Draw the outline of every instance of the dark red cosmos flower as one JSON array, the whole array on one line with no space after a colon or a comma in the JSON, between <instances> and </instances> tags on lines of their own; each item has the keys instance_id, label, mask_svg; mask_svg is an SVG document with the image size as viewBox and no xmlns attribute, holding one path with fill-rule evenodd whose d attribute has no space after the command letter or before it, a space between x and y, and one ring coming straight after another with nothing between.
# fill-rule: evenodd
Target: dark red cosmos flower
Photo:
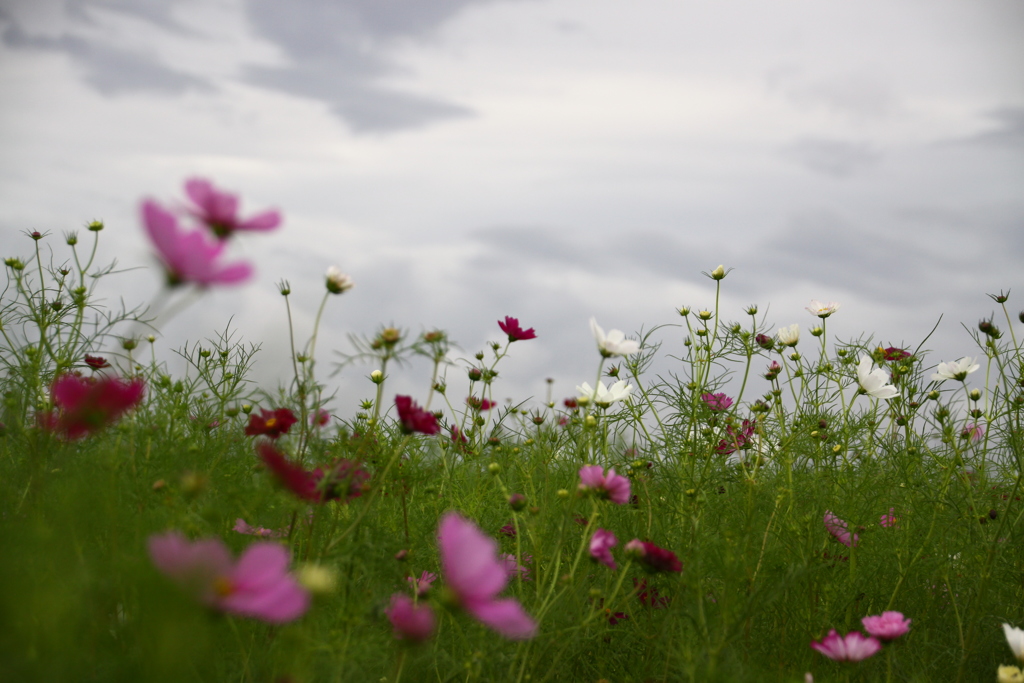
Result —
<instances>
[{"instance_id":1,"label":"dark red cosmos flower","mask_svg":"<svg viewBox=\"0 0 1024 683\"><path fill-rule=\"evenodd\" d=\"M92 434L116 421L119 417L139 404L144 397L145 385L141 378L124 380L113 377L93 378L82 378L68 373L56 379L51 388L51 399L59 412L42 413L39 417L40 424L51 431L60 432L67 438L74 439Z\"/></svg>"},{"instance_id":2,"label":"dark red cosmos flower","mask_svg":"<svg viewBox=\"0 0 1024 683\"><path fill-rule=\"evenodd\" d=\"M637 591L636 595L643 605L655 609L667 607L670 598L664 596L660 596L658 591L654 586L648 587L646 580L638 580L634 577L633 584Z\"/></svg>"},{"instance_id":3,"label":"dark red cosmos flower","mask_svg":"<svg viewBox=\"0 0 1024 683\"><path fill-rule=\"evenodd\" d=\"M517 318L506 316L504 322L498 320L498 324L502 331L508 335L509 342L533 339L537 337L533 328L523 330Z\"/></svg>"},{"instance_id":4,"label":"dark red cosmos flower","mask_svg":"<svg viewBox=\"0 0 1024 683\"><path fill-rule=\"evenodd\" d=\"M624 546L624 550L642 564L651 573L663 572L682 572L682 564L673 552L659 547L651 542L635 539Z\"/></svg>"},{"instance_id":5,"label":"dark red cosmos flower","mask_svg":"<svg viewBox=\"0 0 1024 683\"><path fill-rule=\"evenodd\" d=\"M572 410L576 410L578 407L578 401L574 398L566 398L563 402L564 406L568 409Z\"/></svg>"},{"instance_id":6,"label":"dark red cosmos flower","mask_svg":"<svg viewBox=\"0 0 1024 683\"><path fill-rule=\"evenodd\" d=\"M895 347L888 347L882 350L883 358L887 361L899 361L910 357L912 354L902 349Z\"/></svg>"},{"instance_id":7,"label":"dark red cosmos flower","mask_svg":"<svg viewBox=\"0 0 1024 683\"><path fill-rule=\"evenodd\" d=\"M728 438L721 440L715 451L720 454L728 455L743 447L750 439L754 433L756 425L756 420L745 420L742 421L741 429L737 430L731 425L727 427L727 432Z\"/></svg>"},{"instance_id":8,"label":"dark red cosmos flower","mask_svg":"<svg viewBox=\"0 0 1024 683\"><path fill-rule=\"evenodd\" d=\"M755 342L763 349L768 350L772 350L774 346L774 338L764 334L758 334L755 338Z\"/></svg>"},{"instance_id":9,"label":"dark red cosmos flower","mask_svg":"<svg viewBox=\"0 0 1024 683\"><path fill-rule=\"evenodd\" d=\"M497 403L487 399L474 396L469 396L466 400L467 405L472 409L476 411L483 411L492 409Z\"/></svg>"},{"instance_id":10,"label":"dark red cosmos flower","mask_svg":"<svg viewBox=\"0 0 1024 683\"><path fill-rule=\"evenodd\" d=\"M395 403L403 432L409 434L417 432L429 435L437 434L440 428L435 415L417 405L410 396L396 395Z\"/></svg>"},{"instance_id":11,"label":"dark red cosmos flower","mask_svg":"<svg viewBox=\"0 0 1024 683\"><path fill-rule=\"evenodd\" d=\"M247 436L266 436L271 439L276 439L288 432L297 419L291 410L286 408L280 408L272 411L261 409L260 415L252 414L244 432Z\"/></svg>"},{"instance_id":12,"label":"dark red cosmos flower","mask_svg":"<svg viewBox=\"0 0 1024 683\"><path fill-rule=\"evenodd\" d=\"M109 368L110 366L106 359L102 357L86 354L84 357L84 361L87 366L94 370Z\"/></svg>"},{"instance_id":13,"label":"dark red cosmos flower","mask_svg":"<svg viewBox=\"0 0 1024 683\"><path fill-rule=\"evenodd\" d=\"M307 471L300 465L291 461L287 457L268 442L262 442L256 446L258 455L267 467L287 489L303 500L319 503L335 500L345 502L361 496L366 487L366 482L370 476L358 463L344 459L335 460L329 467Z\"/></svg>"}]
</instances>

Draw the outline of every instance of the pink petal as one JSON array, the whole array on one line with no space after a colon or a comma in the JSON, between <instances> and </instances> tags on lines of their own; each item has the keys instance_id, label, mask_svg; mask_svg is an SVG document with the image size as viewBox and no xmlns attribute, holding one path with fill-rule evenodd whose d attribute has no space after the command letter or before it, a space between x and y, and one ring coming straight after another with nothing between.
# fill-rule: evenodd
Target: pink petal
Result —
<instances>
[{"instance_id":1,"label":"pink petal","mask_svg":"<svg viewBox=\"0 0 1024 683\"><path fill-rule=\"evenodd\" d=\"M465 605L468 612L481 622L508 638L517 640L531 638L536 634L537 626L530 616L526 614L519 602L514 599L503 599L469 603Z\"/></svg>"},{"instance_id":2,"label":"pink petal","mask_svg":"<svg viewBox=\"0 0 1024 683\"><path fill-rule=\"evenodd\" d=\"M597 465L583 466L579 471L580 480L583 485L589 488L600 488L604 486L604 475L603 468Z\"/></svg>"},{"instance_id":3,"label":"pink petal","mask_svg":"<svg viewBox=\"0 0 1024 683\"><path fill-rule=\"evenodd\" d=\"M280 213L274 210L270 210L253 217L240 223L238 227L239 230L260 231L268 231L274 229L280 225L282 219Z\"/></svg>"},{"instance_id":4,"label":"pink petal","mask_svg":"<svg viewBox=\"0 0 1024 683\"><path fill-rule=\"evenodd\" d=\"M241 556L231 573L230 577L234 586L239 589L252 587L256 588L273 583L283 576L287 575L290 557L287 551L282 546L272 542L258 542L249 546Z\"/></svg>"},{"instance_id":5,"label":"pink petal","mask_svg":"<svg viewBox=\"0 0 1024 683\"><path fill-rule=\"evenodd\" d=\"M439 547L444 576L447 583L463 602L486 601L490 599L504 588L508 579L504 566L496 557L497 543L478 529L475 524L462 518L458 513L449 512L443 518L438 531Z\"/></svg>"},{"instance_id":6,"label":"pink petal","mask_svg":"<svg viewBox=\"0 0 1024 683\"><path fill-rule=\"evenodd\" d=\"M310 599L308 592L289 574L285 574L269 585L264 585L258 590L239 590L220 601L219 605L223 610L258 618L268 622L281 623L293 620L301 616L308 610Z\"/></svg>"}]
</instances>

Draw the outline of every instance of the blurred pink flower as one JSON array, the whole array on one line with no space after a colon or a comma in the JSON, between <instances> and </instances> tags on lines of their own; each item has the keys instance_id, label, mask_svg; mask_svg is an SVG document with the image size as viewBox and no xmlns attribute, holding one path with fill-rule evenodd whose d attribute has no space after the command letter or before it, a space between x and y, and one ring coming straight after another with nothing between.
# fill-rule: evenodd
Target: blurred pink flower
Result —
<instances>
[{"instance_id":1,"label":"blurred pink flower","mask_svg":"<svg viewBox=\"0 0 1024 683\"><path fill-rule=\"evenodd\" d=\"M584 492L593 491L597 493L598 497L610 500L614 503L622 505L630 501L630 482L628 478L616 474L614 468L609 469L606 475L599 465L583 466L579 471L580 480L579 489Z\"/></svg>"},{"instance_id":2,"label":"blurred pink flower","mask_svg":"<svg viewBox=\"0 0 1024 683\"><path fill-rule=\"evenodd\" d=\"M510 580L521 574L523 580L530 580L530 571L529 567L519 564L514 554L500 554L498 558L502 564ZM528 564L532 559L532 555L523 555L523 561Z\"/></svg>"},{"instance_id":3,"label":"blurred pink flower","mask_svg":"<svg viewBox=\"0 0 1024 683\"><path fill-rule=\"evenodd\" d=\"M658 546L651 542L634 539L625 545L624 550L630 556L638 560L645 569L651 573L666 572L681 572L683 568L681 562L673 552Z\"/></svg>"},{"instance_id":4,"label":"blurred pink flower","mask_svg":"<svg viewBox=\"0 0 1024 683\"><path fill-rule=\"evenodd\" d=\"M243 518L237 518L233 530L238 533L248 535L267 538L284 536L285 532L281 530L273 530L262 527L252 527Z\"/></svg>"},{"instance_id":5,"label":"blurred pink flower","mask_svg":"<svg viewBox=\"0 0 1024 683\"><path fill-rule=\"evenodd\" d=\"M39 423L47 430L62 433L67 439L75 439L90 435L110 425L128 411L138 406L144 397L145 387L142 378L120 379L115 377L85 378L72 374L63 374L54 381L51 390L51 399L58 412L39 413Z\"/></svg>"},{"instance_id":6,"label":"blurred pink flower","mask_svg":"<svg viewBox=\"0 0 1024 683\"><path fill-rule=\"evenodd\" d=\"M896 524L898 519L894 514L895 508L890 508L888 514L884 514L880 517L879 524L883 527L894 527L898 528Z\"/></svg>"},{"instance_id":7,"label":"blurred pink flower","mask_svg":"<svg viewBox=\"0 0 1024 683\"><path fill-rule=\"evenodd\" d=\"M207 225L217 238L224 240L237 231L268 231L280 226L281 218L279 212L272 210L266 211L246 220L241 220L238 216L238 196L217 189L212 183L204 179L193 178L187 181L185 185L186 193L194 205L189 211L195 218Z\"/></svg>"},{"instance_id":8,"label":"blurred pink flower","mask_svg":"<svg viewBox=\"0 0 1024 683\"><path fill-rule=\"evenodd\" d=\"M395 403L402 431L407 434L411 434L417 432L429 435L438 434L440 427L434 414L422 408L409 396L397 395L395 399Z\"/></svg>"},{"instance_id":9,"label":"blurred pink flower","mask_svg":"<svg viewBox=\"0 0 1024 683\"><path fill-rule=\"evenodd\" d=\"M873 637L867 637L858 631L851 632L844 637L840 637L833 628L821 642L812 642L811 647L831 659L838 661L847 661L856 662L870 657L877 653L882 647L881 642Z\"/></svg>"},{"instance_id":10,"label":"blurred pink flower","mask_svg":"<svg viewBox=\"0 0 1024 683\"><path fill-rule=\"evenodd\" d=\"M190 543L179 531L151 536L148 543L150 557L158 569L201 602L216 610L251 617L272 623L281 623L295 620L307 611L309 604L309 594L288 571L289 554L282 546L271 542L258 542L249 546L236 562L232 560L229 550L219 539L208 539Z\"/></svg>"},{"instance_id":11,"label":"blurred pink flower","mask_svg":"<svg viewBox=\"0 0 1024 683\"><path fill-rule=\"evenodd\" d=\"M615 570L617 566L610 549L619 543L613 532L598 528L594 533L590 541L589 550L591 557L595 560Z\"/></svg>"},{"instance_id":12,"label":"blurred pink flower","mask_svg":"<svg viewBox=\"0 0 1024 683\"><path fill-rule=\"evenodd\" d=\"M535 339L536 335L533 327L525 330L521 327L518 319L510 316L506 316L504 322L498 320L498 325L507 336L510 343L515 341Z\"/></svg>"},{"instance_id":13,"label":"blurred pink flower","mask_svg":"<svg viewBox=\"0 0 1024 683\"><path fill-rule=\"evenodd\" d=\"M706 393L701 396L702 400L709 409L714 412L718 412L728 410L733 404L733 399L720 392L718 393Z\"/></svg>"},{"instance_id":14,"label":"blurred pink flower","mask_svg":"<svg viewBox=\"0 0 1024 683\"><path fill-rule=\"evenodd\" d=\"M419 597L425 597L429 591L431 586L437 578L437 575L431 572L423 571L418 579L411 576L407 577L407 580L410 584L415 594Z\"/></svg>"},{"instance_id":15,"label":"blurred pink flower","mask_svg":"<svg viewBox=\"0 0 1024 683\"><path fill-rule=\"evenodd\" d=\"M984 424L971 422L967 424L962 432L963 436L968 437L973 441L976 442L980 441L983 437L986 429Z\"/></svg>"},{"instance_id":16,"label":"blurred pink flower","mask_svg":"<svg viewBox=\"0 0 1024 683\"><path fill-rule=\"evenodd\" d=\"M443 572L447 585L461 607L482 623L510 639L529 639L536 634L537 626L516 599L495 599L508 583L508 575L505 565L497 556L497 543L480 531L478 527L455 512L449 512L442 519L438 532L438 540Z\"/></svg>"},{"instance_id":17,"label":"blurred pink flower","mask_svg":"<svg viewBox=\"0 0 1024 683\"><path fill-rule=\"evenodd\" d=\"M395 638L416 642L422 642L430 638L435 631L436 621L433 611L428 604L417 604L403 593L395 593L392 597L389 607L385 609L385 613L393 627Z\"/></svg>"},{"instance_id":18,"label":"blurred pink flower","mask_svg":"<svg viewBox=\"0 0 1024 683\"><path fill-rule=\"evenodd\" d=\"M869 635L886 641L893 640L905 634L909 631L911 620L904 618L903 614L897 611L887 611L877 616L867 616L862 619L862 624Z\"/></svg>"},{"instance_id":19,"label":"blurred pink flower","mask_svg":"<svg viewBox=\"0 0 1024 683\"><path fill-rule=\"evenodd\" d=\"M153 201L147 199L142 206L142 215L145 228L158 252L158 256L165 266L168 284L172 287L186 283L193 283L203 287L215 284L234 284L250 278L253 269L248 263L238 262L223 266L217 263L224 248L224 243L210 243L200 230L185 232L180 230L176 217Z\"/></svg>"},{"instance_id":20,"label":"blurred pink flower","mask_svg":"<svg viewBox=\"0 0 1024 683\"><path fill-rule=\"evenodd\" d=\"M831 535L836 538L839 542L849 547L854 547L859 543L859 538L857 534L852 534L852 539L846 522L836 516L830 511L826 511L823 520L824 524Z\"/></svg>"}]
</instances>

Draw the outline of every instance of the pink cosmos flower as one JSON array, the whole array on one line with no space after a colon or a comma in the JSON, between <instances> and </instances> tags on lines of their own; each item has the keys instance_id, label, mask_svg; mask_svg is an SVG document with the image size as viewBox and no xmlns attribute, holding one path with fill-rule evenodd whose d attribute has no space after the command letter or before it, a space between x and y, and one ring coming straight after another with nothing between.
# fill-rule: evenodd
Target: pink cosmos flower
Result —
<instances>
[{"instance_id":1,"label":"pink cosmos flower","mask_svg":"<svg viewBox=\"0 0 1024 683\"><path fill-rule=\"evenodd\" d=\"M877 616L869 616L862 618L862 624L869 635L885 641L891 641L907 633L912 620L904 618L903 614L897 611L887 611Z\"/></svg>"},{"instance_id":2,"label":"pink cosmos flower","mask_svg":"<svg viewBox=\"0 0 1024 683\"><path fill-rule=\"evenodd\" d=\"M273 530L261 527L252 527L243 518L237 518L233 530L238 533L247 535L268 538L285 536L285 532L281 530Z\"/></svg>"},{"instance_id":3,"label":"pink cosmos flower","mask_svg":"<svg viewBox=\"0 0 1024 683\"><path fill-rule=\"evenodd\" d=\"M411 576L407 577L407 580L410 584L414 593L421 598L426 596L429 592L431 586L437 578L437 575L431 572L423 571L418 579Z\"/></svg>"},{"instance_id":4,"label":"pink cosmos flower","mask_svg":"<svg viewBox=\"0 0 1024 683\"><path fill-rule=\"evenodd\" d=\"M599 465L583 466L579 471L580 480L579 489L584 492L593 491L601 498L610 500L614 503L622 505L630 501L630 482L628 478L616 474L614 468L609 469L606 475Z\"/></svg>"},{"instance_id":5,"label":"pink cosmos flower","mask_svg":"<svg viewBox=\"0 0 1024 683\"><path fill-rule=\"evenodd\" d=\"M195 178L187 181L185 185L186 193L195 206L189 210L194 217L208 226L219 239L224 240L237 231L268 231L280 226L281 218L279 212L272 210L266 211L246 220L242 220L237 216L238 204L238 196L218 190L207 180Z\"/></svg>"},{"instance_id":6,"label":"pink cosmos flower","mask_svg":"<svg viewBox=\"0 0 1024 683\"><path fill-rule=\"evenodd\" d=\"M756 430L756 420L748 420L744 419L739 429L737 429L732 425L727 426L726 431L727 435L727 439L722 439L716 448L716 452L723 455L728 455L743 447L751 438Z\"/></svg>"},{"instance_id":7,"label":"pink cosmos flower","mask_svg":"<svg viewBox=\"0 0 1024 683\"><path fill-rule=\"evenodd\" d=\"M974 442L980 441L983 437L986 430L984 424L971 422L966 425L962 432L963 437L969 437Z\"/></svg>"},{"instance_id":8,"label":"pink cosmos flower","mask_svg":"<svg viewBox=\"0 0 1024 683\"><path fill-rule=\"evenodd\" d=\"M733 400L724 393L706 393L701 396L702 400L711 411L718 412L728 410L733 404Z\"/></svg>"},{"instance_id":9,"label":"pink cosmos flower","mask_svg":"<svg viewBox=\"0 0 1024 683\"><path fill-rule=\"evenodd\" d=\"M145 387L143 380L139 378L124 380L114 377L84 378L71 374L64 374L56 379L51 388L51 399L58 412L40 413L38 418L41 425L48 430L62 433L67 439L75 439L90 435L110 425L128 411L139 405L144 397Z\"/></svg>"},{"instance_id":10,"label":"pink cosmos flower","mask_svg":"<svg viewBox=\"0 0 1024 683\"><path fill-rule=\"evenodd\" d=\"M506 316L504 322L498 320L498 324L502 331L508 335L509 342L524 340L536 339L536 335L533 328L523 330L517 318Z\"/></svg>"},{"instance_id":11,"label":"pink cosmos flower","mask_svg":"<svg viewBox=\"0 0 1024 683\"><path fill-rule=\"evenodd\" d=\"M310 422L312 426L320 428L325 426L330 422L331 416L330 412L324 409L319 409L310 415Z\"/></svg>"},{"instance_id":12,"label":"pink cosmos flower","mask_svg":"<svg viewBox=\"0 0 1024 683\"><path fill-rule=\"evenodd\" d=\"M280 483L301 499L318 503L334 500L345 502L361 496L368 485L366 483L370 476L359 463L344 458L333 461L326 469L319 467L309 472L299 464L290 460L268 442L262 442L256 446L259 457Z\"/></svg>"},{"instance_id":13,"label":"pink cosmos flower","mask_svg":"<svg viewBox=\"0 0 1024 683\"><path fill-rule=\"evenodd\" d=\"M836 661L847 661L856 662L870 657L877 653L882 647L881 642L873 637L866 637L858 631L851 632L844 637L840 637L833 628L821 642L812 642L810 646L827 657Z\"/></svg>"},{"instance_id":14,"label":"pink cosmos flower","mask_svg":"<svg viewBox=\"0 0 1024 683\"><path fill-rule=\"evenodd\" d=\"M441 430L435 415L417 405L410 396L397 395L395 401L396 408L403 432L409 434L417 432L429 435L437 434Z\"/></svg>"},{"instance_id":15,"label":"pink cosmos flower","mask_svg":"<svg viewBox=\"0 0 1024 683\"><path fill-rule=\"evenodd\" d=\"M438 530L438 540L443 574L449 588L462 608L482 623L510 639L529 639L536 634L537 627L516 599L496 599L496 595L502 591L507 584L509 576L503 563L497 556L497 543L480 531L478 527L455 512L449 512L443 517Z\"/></svg>"},{"instance_id":16,"label":"pink cosmos flower","mask_svg":"<svg viewBox=\"0 0 1024 683\"><path fill-rule=\"evenodd\" d=\"M859 536L856 534L851 535L848 529L847 522L839 518L829 511L826 511L823 520L824 524L831 535L836 538L839 542L849 547L855 547L859 541Z\"/></svg>"},{"instance_id":17,"label":"pink cosmos flower","mask_svg":"<svg viewBox=\"0 0 1024 683\"><path fill-rule=\"evenodd\" d=\"M514 554L499 554L498 559L502 564L510 580L521 574L523 580L530 580L530 571L529 567L519 564ZM523 555L523 561L528 564L532 559L532 555Z\"/></svg>"},{"instance_id":18,"label":"pink cosmos flower","mask_svg":"<svg viewBox=\"0 0 1024 683\"><path fill-rule=\"evenodd\" d=\"M880 526L888 528L889 527L896 527L898 519L894 514L895 508L890 508L888 514L883 514L880 518L879 522Z\"/></svg>"},{"instance_id":19,"label":"pink cosmos flower","mask_svg":"<svg viewBox=\"0 0 1024 683\"><path fill-rule=\"evenodd\" d=\"M216 610L251 617L272 623L282 623L295 620L308 610L310 595L288 571L289 554L282 546L271 542L258 542L249 546L236 562L232 560L229 550L218 538L191 542L177 531L151 536L148 542L149 555L157 568L202 603Z\"/></svg>"},{"instance_id":20,"label":"pink cosmos flower","mask_svg":"<svg viewBox=\"0 0 1024 683\"><path fill-rule=\"evenodd\" d=\"M391 599L390 606L384 610L393 627L395 638L419 643L429 639L434 633L436 626L436 618L430 606L425 603L418 604L403 593L394 593Z\"/></svg>"},{"instance_id":21,"label":"pink cosmos flower","mask_svg":"<svg viewBox=\"0 0 1024 683\"><path fill-rule=\"evenodd\" d=\"M176 217L151 200L146 200L141 207L144 225L158 252L159 257L165 266L168 283L171 287L191 282L203 287L216 284L236 284L248 279L252 273L252 268L248 263L238 262L223 266L217 263L224 248L224 243L209 243L201 230L183 232L179 227Z\"/></svg>"},{"instance_id":22,"label":"pink cosmos flower","mask_svg":"<svg viewBox=\"0 0 1024 683\"><path fill-rule=\"evenodd\" d=\"M491 410L498 403L487 399L474 396L471 395L466 398L466 403L473 411L484 411Z\"/></svg>"},{"instance_id":23,"label":"pink cosmos flower","mask_svg":"<svg viewBox=\"0 0 1024 683\"><path fill-rule=\"evenodd\" d=\"M613 532L598 528L594 533L591 539L589 547L589 551L592 558L613 570L617 569L617 565L610 549L619 543Z\"/></svg>"}]
</instances>

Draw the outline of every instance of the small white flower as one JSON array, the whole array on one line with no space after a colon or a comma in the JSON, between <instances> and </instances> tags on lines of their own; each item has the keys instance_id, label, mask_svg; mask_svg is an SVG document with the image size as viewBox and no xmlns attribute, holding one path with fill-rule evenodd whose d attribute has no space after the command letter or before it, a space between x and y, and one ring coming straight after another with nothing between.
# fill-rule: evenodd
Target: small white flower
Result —
<instances>
[{"instance_id":1,"label":"small white flower","mask_svg":"<svg viewBox=\"0 0 1024 683\"><path fill-rule=\"evenodd\" d=\"M800 329L798 323L794 323L787 327L780 328L777 335L780 344L787 346L794 346L799 342Z\"/></svg>"},{"instance_id":2,"label":"small white flower","mask_svg":"<svg viewBox=\"0 0 1024 683\"><path fill-rule=\"evenodd\" d=\"M606 387L603 381L599 381L596 390L587 383L577 386L577 391L580 399L593 400L594 403L601 407L606 408L615 402L627 399L632 391L632 385L627 384L624 380L620 380L610 386Z\"/></svg>"},{"instance_id":3,"label":"small white flower","mask_svg":"<svg viewBox=\"0 0 1024 683\"><path fill-rule=\"evenodd\" d=\"M1009 624L1004 623L1003 628L1008 644L1018 661L1024 663L1024 630L1010 626Z\"/></svg>"},{"instance_id":4,"label":"small white flower","mask_svg":"<svg viewBox=\"0 0 1024 683\"><path fill-rule=\"evenodd\" d=\"M828 317L840 308L840 303L836 302L832 302L824 303L817 300L811 300L810 305L806 308L809 312L818 317L823 319Z\"/></svg>"},{"instance_id":5,"label":"small white flower","mask_svg":"<svg viewBox=\"0 0 1024 683\"><path fill-rule=\"evenodd\" d=\"M350 289L354 286L354 282L351 277L343 273L335 266L330 266L326 272L326 286L329 292L336 294L340 294Z\"/></svg>"},{"instance_id":6,"label":"small white flower","mask_svg":"<svg viewBox=\"0 0 1024 683\"><path fill-rule=\"evenodd\" d=\"M966 378L968 374L972 373L979 369L981 366L974 362L974 358L968 357L964 357L957 361L953 362L940 362L931 378L934 381L942 381L946 379L951 379L962 381Z\"/></svg>"},{"instance_id":7,"label":"small white flower","mask_svg":"<svg viewBox=\"0 0 1024 683\"><path fill-rule=\"evenodd\" d=\"M888 400L896 396L898 392L894 386L887 384L889 377L883 369L879 368L873 369L873 362L870 356L862 353L857 369L858 384L869 395L876 398Z\"/></svg>"},{"instance_id":8,"label":"small white flower","mask_svg":"<svg viewBox=\"0 0 1024 683\"><path fill-rule=\"evenodd\" d=\"M637 341L626 339L622 331L615 329L610 330L606 335L603 329L597 324L596 319L592 317L590 321L591 330L597 343L598 348L602 356L606 357L631 355L639 351L640 346Z\"/></svg>"}]
</instances>

